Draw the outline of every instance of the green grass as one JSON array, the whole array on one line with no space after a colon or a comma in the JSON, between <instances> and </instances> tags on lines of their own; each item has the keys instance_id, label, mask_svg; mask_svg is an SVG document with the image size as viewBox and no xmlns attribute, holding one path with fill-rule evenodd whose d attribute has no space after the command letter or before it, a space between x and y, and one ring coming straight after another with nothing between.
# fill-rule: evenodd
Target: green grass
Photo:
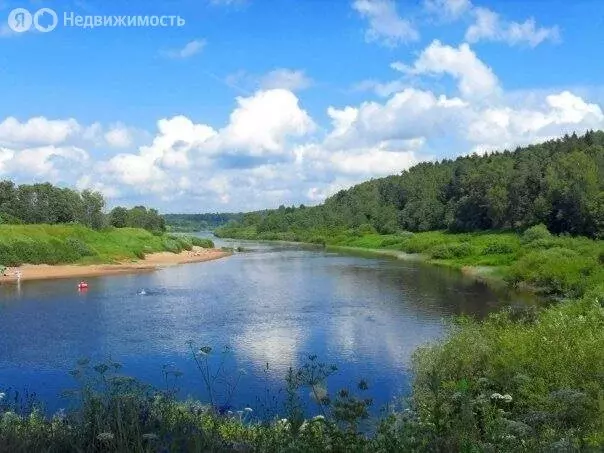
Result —
<instances>
[{"instance_id":1,"label":"green grass","mask_svg":"<svg viewBox=\"0 0 604 453\"><path fill-rule=\"evenodd\" d=\"M128 228L109 228L101 231L93 230L81 225L0 225L0 265L17 266L24 263L37 264L56 264L71 263L80 264L111 263L144 258L145 254L164 251L178 252L191 249L193 245L213 248L213 243L208 240L183 236L156 235L142 229Z\"/></svg>"}]
</instances>

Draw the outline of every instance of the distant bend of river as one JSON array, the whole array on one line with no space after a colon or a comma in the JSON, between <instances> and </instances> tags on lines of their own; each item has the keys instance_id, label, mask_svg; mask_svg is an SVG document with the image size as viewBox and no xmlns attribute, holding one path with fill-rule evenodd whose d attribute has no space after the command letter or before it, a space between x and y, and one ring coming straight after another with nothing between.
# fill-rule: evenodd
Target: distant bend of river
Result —
<instances>
[{"instance_id":1,"label":"distant bend of river","mask_svg":"<svg viewBox=\"0 0 604 453\"><path fill-rule=\"evenodd\" d=\"M408 393L410 384L410 356L418 346L443 336L450 315L467 314L481 317L516 296L496 293L488 287L449 269L383 257L369 258L286 244L233 241L226 245L242 245L246 251L221 260L165 268L157 272L94 278L89 279L89 290L84 293L76 291L77 279L31 282L0 286L0 391L10 388L33 392L50 413L69 404L60 394L76 384L69 374L79 359L87 357L95 361L110 358L123 364L121 372L158 386L164 386L162 366L166 365L183 373L177 383L181 397L207 398L186 342L192 340L198 346L208 345L218 350L227 345L233 350L227 366L234 373L245 370L231 403L234 408L258 407L267 392L280 401L286 369L303 365L310 354L316 354L320 361L338 366L338 373L329 380L329 390L354 387L361 378L368 381L375 408L379 408Z\"/></svg>"}]
</instances>

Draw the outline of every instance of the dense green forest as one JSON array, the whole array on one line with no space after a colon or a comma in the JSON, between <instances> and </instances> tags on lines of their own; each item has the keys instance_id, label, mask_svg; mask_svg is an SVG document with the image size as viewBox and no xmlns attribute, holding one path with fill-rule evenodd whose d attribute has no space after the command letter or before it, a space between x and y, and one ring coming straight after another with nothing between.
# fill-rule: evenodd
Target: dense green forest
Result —
<instances>
[{"instance_id":1,"label":"dense green forest","mask_svg":"<svg viewBox=\"0 0 604 453\"><path fill-rule=\"evenodd\" d=\"M141 228L157 232L164 232L166 228L164 220L155 209L148 209L143 206L137 206L131 209L116 207L108 214L103 213L106 203L101 193L89 190L77 191L72 189L57 187L49 183L15 185L11 180L0 181L0 224L62 224L75 223L84 225L94 229L100 229L110 225L119 228L129 227L134 228Z\"/></svg>"},{"instance_id":2,"label":"dense green forest","mask_svg":"<svg viewBox=\"0 0 604 453\"><path fill-rule=\"evenodd\" d=\"M167 214L163 215L168 230L173 231L189 231L187 232L212 230L225 225L232 221L237 222L243 218L243 213L208 213L204 214Z\"/></svg>"},{"instance_id":3,"label":"dense green forest","mask_svg":"<svg viewBox=\"0 0 604 453\"><path fill-rule=\"evenodd\" d=\"M523 229L542 223L554 234L566 233L596 238L604 236L604 131L590 131L580 138L575 134L540 144L498 153L460 157L454 160L421 163L400 174L369 181L339 192L317 207L280 207L275 210L245 214L240 222L230 224L220 232L224 235L237 235L237 229L246 228L248 236L288 232L308 237L310 232L321 235L352 229L389 234L405 230L415 232L446 229L452 232L464 232L494 229Z\"/></svg>"}]
</instances>

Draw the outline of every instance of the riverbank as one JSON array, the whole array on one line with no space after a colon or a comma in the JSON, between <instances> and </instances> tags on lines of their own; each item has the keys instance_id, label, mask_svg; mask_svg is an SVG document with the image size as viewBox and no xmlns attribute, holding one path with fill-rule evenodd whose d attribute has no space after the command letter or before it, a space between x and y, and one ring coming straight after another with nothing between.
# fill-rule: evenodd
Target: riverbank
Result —
<instances>
[{"instance_id":1,"label":"riverbank","mask_svg":"<svg viewBox=\"0 0 604 453\"><path fill-rule=\"evenodd\" d=\"M239 239L289 240L322 245L333 251L351 251L391 256L400 259L420 260L430 264L457 269L464 274L488 283L502 284L525 289L529 288L538 293L559 298L581 298L588 289L604 281L604 241L582 237L560 236L551 235L544 226L536 226L521 234L510 232L449 233L442 231L381 235L370 232L364 233L345 231L321 231L274 233L257 233L251 227L225 228L217 232L219 237L229 237Z\"/></svg>"},{"instance_id":2,"label":"riverbank","mask_svg":"<svg viewBox=\"0 0 604 453\"><path fill-rule=\"evenodd\" d=\"M65 265L52 265L42 264L36 265L28 264L8 269L7 276L0 276L0 283L17 283L16 273L20 273L20 281L71 278L79 278L154 271L164 267L191 263L202 262L219 259L230 255L232 253L218 249L210 249L199 247L194 247L189 251L183 251L179 253L161 252L149 254L143 259L115 264Z\"/></svg>"}]
</instances>

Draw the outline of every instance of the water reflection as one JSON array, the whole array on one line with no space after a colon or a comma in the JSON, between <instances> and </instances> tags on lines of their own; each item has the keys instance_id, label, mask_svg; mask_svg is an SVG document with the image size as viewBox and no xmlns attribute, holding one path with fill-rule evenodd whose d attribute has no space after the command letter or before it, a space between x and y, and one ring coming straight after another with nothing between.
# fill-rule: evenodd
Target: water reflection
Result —
<instances>
[{"instance_id":1,"label":"water reflection","mask_svg":"<svg viewBox=\"0 0 604 453\"><path fill-rule=\"evenodd\" d=\"M59 392L72 384L67 372L81 356L103 359L109 356L123 363L127 372L157 385L161 384L161 365L172 363L184 372L181 384L183 395L204 396L187 344L189 340L219 348L227 344L233 347L236 366L248 370L235 403L251 405L267 385L276 391L287 368L302 365L308 354L318 354L325 362L337 364L341 371L335 379L334 386L344 386L361 378L372 378L374 400L383 404L396 394L408 390L408 367L410 355L418 345L442 335L445 328L444 318L453 314L465 313L484 316L506 297L448 270L399 260L355 257L293 246L245 242L243 246L250 251L221 260L168 268L152 273L92 278L88 292L78 294L75 279L21 283L21 287L0 285L0 387L26 387L38 391L51 408L62 407ZM268 361L274 373L267 382L263 370Z\"/></svg>"}]
</instances>

